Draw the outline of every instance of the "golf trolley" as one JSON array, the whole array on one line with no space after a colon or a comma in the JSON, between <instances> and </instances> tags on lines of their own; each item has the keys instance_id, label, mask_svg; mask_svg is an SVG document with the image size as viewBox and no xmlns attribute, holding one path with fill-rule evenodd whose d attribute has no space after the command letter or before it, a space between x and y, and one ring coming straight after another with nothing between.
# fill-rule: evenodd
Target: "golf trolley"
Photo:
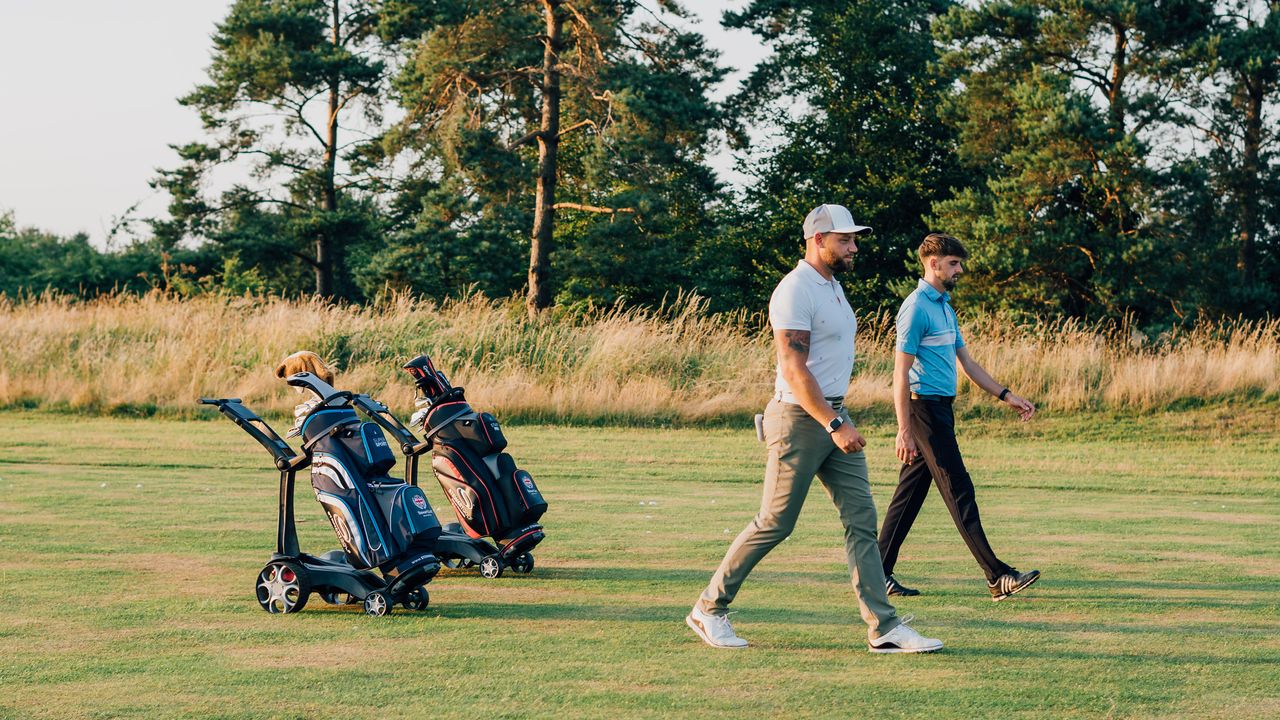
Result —
<instances>
[{"instance_id":1,"label":"golf trolley","mask_svg":"<svg viewBox=\"0 0 1280 720\"><path fill-rule=\"evenodd\" d=\"M286 379L290 385L307 388L321 399L304 421L302 454L296 453L269 425L235 398L201 398L199 403L214 405L269 452L280 475L276 550L257 576L256 596L263 609L272 613L292 613L302 610L312 592L330 604L363 603L365 612L376 617L388 614L397 602L412 610L425 610L431 600L426 587L441 566L431 547L441 528L421 489L385 475L394 462L385 439L371 423L361 422L352 408L357 408L384 428L386 407L367 396L336 390L310 373L299 373ZM294 513L295 473L310 466L315 494L325 509L343 548L315 556L300 552Z\"/></svg>"},{"instance_id":2,"label":"golf trolley","mask_svg":"<svg viewBox=\"0 0 1280 720\"><path fill-rule=\"evenodd\" d=\"M448 568L478 567L483 578L498 578L506 567L520 573L532 572L535 563L531 551L546 535L538 521L548 506L529 473L517 467L511 455L503 451L508 444L499 424L492 414L475 412L467 403L462 387L453 387L426 355L419 355L405 365L422 395L416 402L421 407L410 422L426 431L424 441L411 447L403 445L412 482L417 482L417 456L431 449L433 470L460 522L445 524L434 550Z\"/></svg>"}]
</instances>

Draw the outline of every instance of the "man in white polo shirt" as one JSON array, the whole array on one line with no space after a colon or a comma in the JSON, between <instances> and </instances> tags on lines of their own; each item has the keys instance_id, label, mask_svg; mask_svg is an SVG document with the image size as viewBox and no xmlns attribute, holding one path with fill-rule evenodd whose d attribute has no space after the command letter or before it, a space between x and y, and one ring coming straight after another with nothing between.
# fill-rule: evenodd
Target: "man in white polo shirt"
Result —
<instances>
[{"instance_id":1,"label":"man in white polo shirt","mask_svg":"<svg viewBox=\"0 0 1280 720\"><path fill-rule=\"evenodd\" d=\"M840 205L820 205L804 220L805 258L777 285L769 305L777 358L775 393L763 416L768 456L760 511L735 540L685 621L706 643L719 648L745 648L749 643L737 636L727 617L728 608L748 574L765 555L791 533L815 474L821 480L838 509L843 524L848 564L863 620L867 623L869 650L876 653L930 652L942 648L942 641L923 637L901 621L888 600L876 537L876 512L869 486L863 439L842 407L853 369L856 319L834 274L851 269L859 235L870 234L871 228L855 224L849 211Z\"/></svg>"}]
</instances>

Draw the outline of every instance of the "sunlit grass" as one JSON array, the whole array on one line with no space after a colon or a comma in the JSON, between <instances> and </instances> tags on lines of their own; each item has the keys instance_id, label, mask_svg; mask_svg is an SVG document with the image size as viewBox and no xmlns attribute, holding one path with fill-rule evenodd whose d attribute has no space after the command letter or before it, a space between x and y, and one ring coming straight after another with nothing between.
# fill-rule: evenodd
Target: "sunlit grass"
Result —
<instances>
[{"instance_id":1,"label":"sunlit grass","mask_svg":"<svg viewBox=\"0 0 1280 720\"><path fill-rule=\"evenodd\" d=\"M130 414L190 414L198 395L236 396L265 413L286 413L297 399L272 373L277 361L293 351L311 348L339 366L341 386L372 393L398 409L407 410L414 393L399 365L423 351L475 400L508 420L637 424L696 423L739 420L759 410L772 390L773 355L763 314L712 315L697 297L681 297L659 310L613 310L528 321L519 302L474 297L438 304L396 295L370 307L338 306L315 301L205 296L182 301L154 294L83 301L47 296L14 304L0 298L0 406ZM990 317L967 317L962 325L972 354L997 377L1048 410L1109 409L1149 410L1173 406L1243 399L1267 401L1280 397L1280 322L1203 323L1191 330L1159 338L1143 338L1127 325L1089 325L1071 321L1013 324ZM886 412L890 405L893 329L890 314L860 317L857 368L847 396L850 407ZM960 405L989 406L991 400L962 381Z\"/></svg>"},{"instance_id":2,"label":"sunlit grass","mask_svg":"<svg viewBox=\"0 0 1280 720\"><path fill-rule=\"evenodd\" d=\"M948 643L942 654L912 657L870 656L843 561L842 534L835 511L816 482L796 532L755 570L735 604L737 627L755 646L739 653L708 649L685 628L683 617L732 539L758 508L763 456L750 428L684 429L509 427L511 450L538 480L551 504L534 574L485 580L470 572L441 574L431 585L432 608L375 619L313 599L299 615L272 616L258 609L252 581L275 543L276 476L265 453L231 423L0 412L0 581L8 602L0 620L0 717L69 720L84 718L383 718L397 716L513 718L974 718L1273 718L1280 709L1280 555L1274 533L1280 518L1280 422L1273 413L1244 414L1234 425L1216 409L1173 414L1046 416L1030 424L969 418L960 428L991 543L1008 562L1045 571L1044 579L1025 594L995 605L936 494L928 499L900 560L898 575L926 594L896 603L923 630ZM875 499L883 511L896 478L889 426L863 422ZM337 545L303 475L297 495L302 546L319 552ZM450 513L429 476L423 486L436 509Z\"/></svg>"}]
</instances>

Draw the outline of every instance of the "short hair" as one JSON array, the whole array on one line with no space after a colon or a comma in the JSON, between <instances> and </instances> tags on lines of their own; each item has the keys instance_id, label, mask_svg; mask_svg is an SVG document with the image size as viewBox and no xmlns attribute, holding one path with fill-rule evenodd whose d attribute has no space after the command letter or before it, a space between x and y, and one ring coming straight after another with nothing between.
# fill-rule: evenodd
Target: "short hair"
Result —
<instances>
[{"instance_id":1,"label":"short hair","mask_svg":"<svg viewBox=\"0 0 1280 720\"><path fill-rule=\"evenodd\" d=\"M954 256L963 259L967 259L968 253L958 239L943 233L930 233L923 240L917 251L919 258L923 262L930 257L939 257Z\"/></svg>"}]
</instances>

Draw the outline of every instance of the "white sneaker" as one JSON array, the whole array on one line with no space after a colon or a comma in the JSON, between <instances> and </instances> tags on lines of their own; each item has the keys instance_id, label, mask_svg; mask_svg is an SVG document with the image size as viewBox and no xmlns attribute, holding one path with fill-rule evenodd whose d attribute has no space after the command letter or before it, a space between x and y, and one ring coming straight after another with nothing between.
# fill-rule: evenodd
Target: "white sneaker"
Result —
<instances>
[{"instance_id":1,"label":"white sneaker","mask_svg":"<svg viewBox=\"0 0 1280 720\"><path fill-rule=\"evenodd\" d=\"M711 615L702 611L695 606L686 618L686 623L700 638L713 647L734 649L748 647L748 642L736 635L729 620L726 616Z\"/></svg>"},{"instance_id":2,"label":"white sneaker","mask_svg":"<svg viewBox=\"0 0 1280 720\"><path fill-rule=\"evenodd\" d=\"M871 653L919 653L932 652L942 649L943 644L941 640L923 637L904 621L892 630L879 638L874 640L869 639L869 649Z\"/></svg>"}]
</instances>

